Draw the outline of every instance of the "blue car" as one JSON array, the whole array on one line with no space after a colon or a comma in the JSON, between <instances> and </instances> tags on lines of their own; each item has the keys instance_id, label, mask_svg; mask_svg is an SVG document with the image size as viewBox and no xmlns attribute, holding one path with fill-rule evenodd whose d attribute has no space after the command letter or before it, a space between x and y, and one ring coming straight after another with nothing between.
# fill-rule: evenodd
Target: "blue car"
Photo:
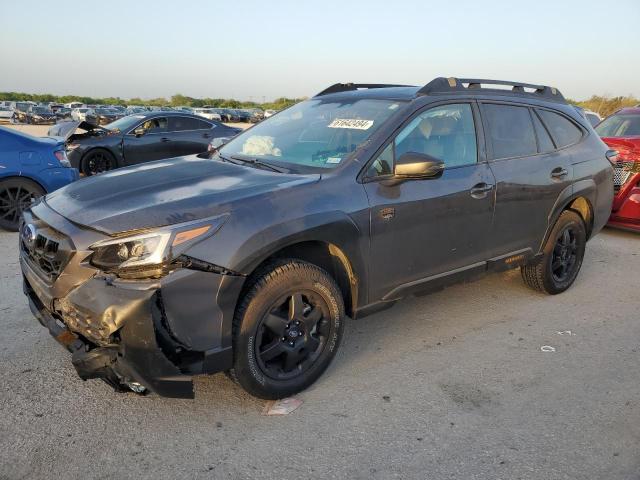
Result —
<instances>
[{"instance_id":1,"label":"blue car","mask_svg":"<svg viewBox=\"0 0 640 480\"><path fill-rule=\"evenodd\" d=\"M77 170L71 167L66 155L64 142L64 138L42 137L36 137L5 127L0 127L0 228L13 231L17 231L21 214L35 199L70 183L78 179L79 175Z\"/></svg>"}]
</instances>

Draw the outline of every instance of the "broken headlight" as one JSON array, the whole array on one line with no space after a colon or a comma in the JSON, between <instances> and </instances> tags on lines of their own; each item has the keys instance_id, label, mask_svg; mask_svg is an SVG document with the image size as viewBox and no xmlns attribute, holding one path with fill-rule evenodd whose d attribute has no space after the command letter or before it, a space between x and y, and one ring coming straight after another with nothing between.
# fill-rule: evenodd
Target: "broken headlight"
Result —
<instances>
[{"instance_id":1,"label":"broken headlight","mask_svg":"<svg viewBox=\"0 0 640 480\"><path fill-rule=\"evenodd\" d=\"M226 219L226 215L200 221L184 223L130 236L126 236L97 242L89 247L93 252L90 258L90 264L106 272L113 273L129 278L140 278L160 276L166 272L165 267L174 259L195 243L214 234L223 224Z\"/></svg>"}]
</instances>

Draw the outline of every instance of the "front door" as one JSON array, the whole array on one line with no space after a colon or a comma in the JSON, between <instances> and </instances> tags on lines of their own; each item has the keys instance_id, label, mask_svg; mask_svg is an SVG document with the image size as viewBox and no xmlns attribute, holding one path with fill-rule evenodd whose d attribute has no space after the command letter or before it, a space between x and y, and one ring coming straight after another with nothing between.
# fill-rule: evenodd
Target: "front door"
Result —
<instances>
[{"instance_id":1,"label":"front door","mask_svg":"<svg viewBox=\"0 0 640 480\"><path fill-rule=\"evenodd\" d=\"M157 117L146 120L124 136L123 145L125 164L130 165L172 157L172 148L171 141L167 134L168 124L166 117Z\"/></svg>"},{"instance_id":2,"label":"front door","mask_svg":"<svg viewBox=\"0 0 640 480\"><path fill-rule=\"evenodd\" d=\"M414 289L418 290L431 281L478 267L483 268L486 259L494 205L494 178L482 155L478 156L479 146L477 129L480 125L477 106L470 102L438 105L424 110L409 122L378 156L368 169L365 187L369 199L371 220L370 299L374 301L395 299ZM394 183L392 177L394 161L406 152L424 153L441 160L445 163L444 173L438 178L411 180Z\"/></svg>"}]
</instances>

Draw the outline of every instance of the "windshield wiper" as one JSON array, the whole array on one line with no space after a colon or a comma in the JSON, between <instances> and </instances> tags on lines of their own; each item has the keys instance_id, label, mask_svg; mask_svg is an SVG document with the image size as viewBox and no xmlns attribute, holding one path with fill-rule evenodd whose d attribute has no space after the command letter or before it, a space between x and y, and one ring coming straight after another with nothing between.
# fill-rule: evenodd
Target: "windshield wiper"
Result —
<instances>
[{"instance_id":1,"label":"windshield wiper","mask_svg":"<svg viewBox=\"0 0 640 480\"><path fill-rule=\"evenodd\" d=\"M287 171L281 168L277 167L272 164L263 161L253 157L248 157L244 158L244 157L231 156L230 158L241 162L266 168L272 171L279 173L286 173Z\"/></svg>"}]
</instances>

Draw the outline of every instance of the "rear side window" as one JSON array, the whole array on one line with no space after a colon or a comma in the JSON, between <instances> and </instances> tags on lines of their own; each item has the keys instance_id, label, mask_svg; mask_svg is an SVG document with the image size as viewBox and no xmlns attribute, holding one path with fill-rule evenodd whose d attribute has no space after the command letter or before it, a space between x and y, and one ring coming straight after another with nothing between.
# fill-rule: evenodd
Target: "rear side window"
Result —
<instances>
[{"instance_id":1,"label":"rear side window","mask_svg":"<svg viewBox=\"0 0 640 480\"><path fill-rule=\"evenodd\" d=\"M552 136L558 148L560 148L577 143L582 138L582 131L570 121L561 115L545 110L537 110Z\"/></svg>"},{"instance_id":2,"label":"rear side window","mask_svg":"<svg viewBox=\"0 0 640 480\"><path fill-rule=\"evenodd\" d=\"M494 159L532 155L537 154L537 148L531 116L527 107L493 104L484 104L483 108L489 128L489 140L492 147Z\"/></svg>"},{"instance_id":3,"label":"rear side window","mask_svg":"<svg viewBox=\"0 0 640 480\"><path fill-rule=\"evenodd\" d=\"M534 114L533 119L536 133L538 140L539 153L546 153L555 150L555 147L550 136L548 132L536 114Z\"/></svg>"},{"instance_id":4,"label":"rear side window","mask_svg":"<svg viewBox=\"0 0 640 480\"><path fill-rule=\"evenodd\" d=\"M211 124L207 122L192 118L186 117L169 117L169 131L180 131L203 130L207 130L211 128Z\"/></svg>"}]
</instances>

